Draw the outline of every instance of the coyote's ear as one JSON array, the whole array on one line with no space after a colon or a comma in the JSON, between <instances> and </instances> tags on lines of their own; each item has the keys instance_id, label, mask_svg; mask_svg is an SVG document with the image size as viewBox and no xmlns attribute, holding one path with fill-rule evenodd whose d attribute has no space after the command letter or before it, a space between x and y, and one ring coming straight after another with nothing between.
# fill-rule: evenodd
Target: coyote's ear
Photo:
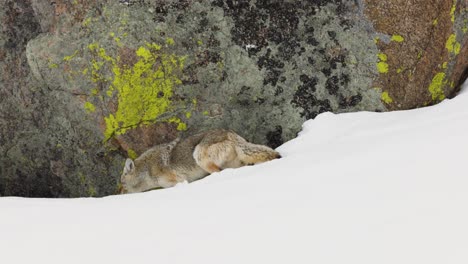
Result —
<instances>
[{"instance_id":1,"label":"coyote's ear","mask_svg":"<svg viewBox=\"0 0 468 264\"><path fill-rule=\"evenodd\" d=\"M132 171L135 167L133 160L129 159L128 157L125 163L124 172L124 174L126 174Z\"/></svg>"}]
</instances>

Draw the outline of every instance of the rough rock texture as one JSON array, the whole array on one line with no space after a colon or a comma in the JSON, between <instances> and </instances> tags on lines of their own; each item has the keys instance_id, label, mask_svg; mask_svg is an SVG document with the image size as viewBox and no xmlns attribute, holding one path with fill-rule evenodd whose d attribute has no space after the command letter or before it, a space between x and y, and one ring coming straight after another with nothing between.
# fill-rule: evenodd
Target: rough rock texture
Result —
<instances>
[{"instance_id":1,"label":"rough rock texture","mask_svg":"<svg viewBox=\"0 0 468 264\"><path fill-rule=\"evenodd\" d=\"M22 1L0 0L0 18L2 28L0 38L0 195L68 197L109 195L115 192L124 158L137 156L153 145L213 127L231 128L249 140L275 147L296 136L304 120L313 118L321 112L378 111L415 108L432 104L454 95L467 74L468 32L467 2L459 0L395 0L275 1L187 0L183 1L161 0L92 0Z\"/></svg>"}]
</instances>

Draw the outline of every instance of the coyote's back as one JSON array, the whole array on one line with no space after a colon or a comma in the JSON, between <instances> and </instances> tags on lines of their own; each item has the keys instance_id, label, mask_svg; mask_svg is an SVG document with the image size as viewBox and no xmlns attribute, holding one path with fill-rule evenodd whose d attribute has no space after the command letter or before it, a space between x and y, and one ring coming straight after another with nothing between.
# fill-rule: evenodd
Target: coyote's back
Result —
<instances>
[{"instance_id":1,"label":"coyote's back","mask_svg":"<svg viewBox=\"0 0 468 264\"><path fill-rule=\"evenodd\" d=\"M204 177L211 173L219 171L228 168L236 168L247 165L251 165L268 161L273 159L280 158L279 153L272 149L266 146L250 143L232 131L220 129L217 129L194 135L182 140L176 140L167 144L158 145L148 150L134 161L127 159L121 178L122 193L128 193L139 192L157 188L166 188L171 187L181 182L191 182Z\"/></svg>"}]
</instances>

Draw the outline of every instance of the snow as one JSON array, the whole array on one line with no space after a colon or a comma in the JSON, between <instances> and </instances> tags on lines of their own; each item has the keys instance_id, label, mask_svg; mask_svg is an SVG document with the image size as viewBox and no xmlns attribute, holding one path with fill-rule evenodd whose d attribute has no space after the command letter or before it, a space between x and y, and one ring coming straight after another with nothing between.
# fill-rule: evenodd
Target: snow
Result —
<instances>
[{"instance_id":1,"label":"snow","mask_svg":"<svg viewBox=\"0 0 468 264\"><path fill-rule=\"evenodd\" d=\"M0 262L5 264L24 263L165 263L237 263L356 263L363 264L468 263L468 106L468 86L458 97L434 106L415 110L384 113L321 114L315 119L306 122L298 138L286 143L278 149L284 158L264 164L217 173L197 182L168 189L130 195L115 196L98 199L31 199L11 197L0 198Z\"/></svg>"}]
</instances>

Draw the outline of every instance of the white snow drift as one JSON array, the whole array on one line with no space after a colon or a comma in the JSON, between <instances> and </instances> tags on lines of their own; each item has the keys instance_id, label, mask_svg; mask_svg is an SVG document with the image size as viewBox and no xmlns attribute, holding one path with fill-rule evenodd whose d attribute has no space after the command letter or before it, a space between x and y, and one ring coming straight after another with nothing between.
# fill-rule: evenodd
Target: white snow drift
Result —
<instances>
[{"instance_id":1,"label":"white snow drift","mask_svg":"<svg viewBox=\"0 0 468 264\"><path fill-rule=\"evenodd\" d=\"M44 263L48 264L91 263L107 264L128 263L194 263L209 264L232 263L328 263L391 264L468 263L468 92L464 92L454 99L445 101L438 105L417 110L383 113L322 114L306 123L298 138L286 143L278 149L284 158L261 165L220 172L194 183L170 189L98 199L44 199L0 198L0 263Z\"/></svg>"}]
</instances>

